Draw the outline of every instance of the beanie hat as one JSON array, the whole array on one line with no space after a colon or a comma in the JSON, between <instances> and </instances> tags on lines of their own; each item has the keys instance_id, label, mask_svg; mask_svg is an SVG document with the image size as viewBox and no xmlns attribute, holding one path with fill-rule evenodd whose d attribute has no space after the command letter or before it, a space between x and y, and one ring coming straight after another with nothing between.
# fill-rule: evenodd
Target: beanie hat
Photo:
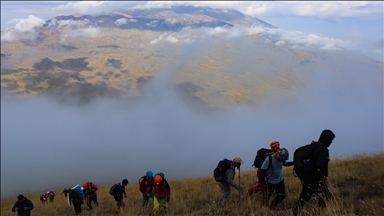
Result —
<instances>
[{"instance_id":1,"label":"beanie hat","mask_svg":"<svg viewBox=\"0 0 384 216\"><path fill-rule=\"evenodd\" d=\"M149 170L146 172L146 177L148 178L153 176L153 172Z\"/></svg>"},{"instance_id":2,"label":"beanie hat","mask_svg":"<svg viewBox=\"0 0 384 216\"><path fill-rule=\"evenodd\" d=\"M280 145L279 141L272 141L270 145L270 147L271 149L278 145Z\"/></svg>"},{"instance_id":3,"label":"beanie hat","mask_svg":"<svg viewBox=\"0 0 384 216\"><path fill-rule=\"evenodd\" d=\"M162 181L162 177L160 175L156 175L154 179L155 183L161 183Z\"/></svg>"},{"instance_id":4,"label":"beanie hat","mask_svg":"<svg viewBox=\"0 0 384 216\"><path fill-rule=\"evenodd\" d=\"M232 161L236 163L244 164L243 160L239 157L235 157Z\"/></svg>"}]
</instances>

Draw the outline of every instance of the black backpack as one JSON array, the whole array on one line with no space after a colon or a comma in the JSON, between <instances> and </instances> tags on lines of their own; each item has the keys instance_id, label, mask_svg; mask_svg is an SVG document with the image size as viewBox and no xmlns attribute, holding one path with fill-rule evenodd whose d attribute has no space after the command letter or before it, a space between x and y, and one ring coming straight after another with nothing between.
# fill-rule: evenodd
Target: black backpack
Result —
<instances>
[{"instance_id":1,"label":"black backpack","mask_svg":"<svg viewBox=\"0 0 384 216\"><path fill-rule=\"evenodd\" d=\"M271 149L262 148L258 150L254 160L254 162L252 166L254 166L256 168L260 168L262 165L266 157L272 154L273 154L273 150Z\"/></svg>"},{"instance_id":2,"label":"black backpack","mask_svg":"<svg viewBox=\"0 0 384 216\"><path fill-rule=\"evenodd\" d=\"M113 196L118 194L118 193L117 189L118 191L120 186L117 182L116 184L112 185L114 186L111 186L109 193L109 194Z\"/></svg>"},{"instance_id":3,"label":"black backpack","mask_svg":"<svg viewBox=\"0 0 384 216\"><path fill-rule=\"evenodd\" d=\"M302 179L307 179L313 175L315 170L315 166L313 165L314 161L313 160L314 158L313 151L318 144L322 145L323 144L319 143L313 141L309 144L302 146L295 150L293 158L294 167L294 171L299 178Z\"/></svg>"},{"instance_id":4,"label":"black backpack","mask_svg":"<svg viewBox=\"0 0 384 216\"><path fill-rule=\"evenodd\" d=\"M226 159L221 160L218 164L216 168L214 169L213 174L214 178L216 182L220 182L224 180L226 172L230 167L231 163L231 161L225 158Z\"/></svg>"}]
</instances>

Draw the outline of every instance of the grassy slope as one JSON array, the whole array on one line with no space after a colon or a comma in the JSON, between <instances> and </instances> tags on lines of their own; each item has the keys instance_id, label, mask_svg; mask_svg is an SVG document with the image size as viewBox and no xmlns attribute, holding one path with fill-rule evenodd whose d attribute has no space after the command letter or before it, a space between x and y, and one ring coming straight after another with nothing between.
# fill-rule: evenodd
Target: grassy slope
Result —
<instances>
[{"instance_id":1,"label":"grassy slope","mask_svg":"<svg viewBox=\"0 0 384 216\"><path fill-rule=\"evenodd\" d=\"M260 207L261 196L259 194L247 195L247 189L257 182L255 170L241 172L241 192L233 190L230 201L226 207L221 210L216 207L215 203L221 195L220 190L211 176L207 177L178 180L169 180L172 191L169 215L291 215L291 209L298 197L301 190L300 181L292 175L292 166L283 169L283 175L285 179L287 196L282 205L282 212L271 212L265 207ZM334 198L320 215L384 215L384 153L373 155L362 155L331 161L329 181ZM39 200L39 194L25 194L36 205L32 215L74 215L74 209L67 207L67 202L64 196L59 194L61 189L56 189L57 195L54 203L43 206ZM141 210L141 195L138 190L138 186L133 179L126 189L129 197L125 200L126 206L122 215L151 215L151 207ZM114 215L115 200L108 194L109 186L102 186L98 194L100 206L89 211L87 206L83 206L83 215ZM13 215L11 208L17 196L15 193L15 198L1 199L1 216ZM318 214L314 198L304 209L303 215L314 215ZM238 182L238 172L235 177ZM151 200L149 206L153 206Z\"/></svg>"}]
</instances>

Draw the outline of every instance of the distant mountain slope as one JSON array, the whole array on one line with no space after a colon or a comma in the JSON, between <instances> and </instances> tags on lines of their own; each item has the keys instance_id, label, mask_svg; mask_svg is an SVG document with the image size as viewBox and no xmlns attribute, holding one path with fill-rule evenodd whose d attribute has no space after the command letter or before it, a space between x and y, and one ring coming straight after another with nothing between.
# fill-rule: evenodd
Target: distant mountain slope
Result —
<instances>
[{"instance_id":1,"label":"distant mountain slope","mask_svg":"<svg viewBox=\"0 0 384 216\"><path fill-rule=\"evenodd\" d=\"M138 10L123 9L114 13L93 16L80 14L56 17L47 21L46 24L29 32L5 31L2 35L11 34L12 39L1 41L1 86L10 93L21 95L30 95L45 94L52 95L56 98L77 98L80 103L87 103L94 98L106 96L127 97L135 97L143 94L142 87L165 71L172 77L176 89L189 89L194 86L193 91L180 91L180 93L211 107L238 104L258 105L278 102L283 98L295 101L304 89L309 87L314 80L315 74L309 71L322 71L328 60L343 57L342 63L352 61L369 69L368 73L377 74L382 68L382 64L373 62L342 49L329 51L283 41L268 32L278 29L272 25L234 10L220 10L208 8L184 7L171 8ZM343 77L349 75L350 71L341 64L333 69Z\"/></svg>"}]
</instances>

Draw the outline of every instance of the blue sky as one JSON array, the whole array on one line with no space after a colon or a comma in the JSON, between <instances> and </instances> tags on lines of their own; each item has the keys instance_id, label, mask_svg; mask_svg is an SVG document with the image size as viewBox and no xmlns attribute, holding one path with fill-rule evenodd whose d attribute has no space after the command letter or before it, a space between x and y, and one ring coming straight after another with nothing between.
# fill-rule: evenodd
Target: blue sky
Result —
<instances>
[{"instance_id":1,"label":"blue sky","mask_svg":"<svg viewBox=\"0 0 384 216\"><path fill-rule=\"evenodd\" d=\"M315 34L321 36L344 41L348 49L355 51L377 60L383 60L383 1L377 1L302 1L298 2L292 1L248 1L244 2L234 1L194 1L190 2L172 1L141 1L137 2L133 1L125 2L101 1L29 1L25 2L9 1L1 1L1 30L13 28L29 21L29 24L38 18L47 20L59 15L66 15L79 13L84 14L92 14L107 13L123 7L136 8L152 8L175 5L183 5L206 6L224 9L235 9L243 13L265 21L284 30L298 31L304 34Z\"/></svg>"}]
</instances>

